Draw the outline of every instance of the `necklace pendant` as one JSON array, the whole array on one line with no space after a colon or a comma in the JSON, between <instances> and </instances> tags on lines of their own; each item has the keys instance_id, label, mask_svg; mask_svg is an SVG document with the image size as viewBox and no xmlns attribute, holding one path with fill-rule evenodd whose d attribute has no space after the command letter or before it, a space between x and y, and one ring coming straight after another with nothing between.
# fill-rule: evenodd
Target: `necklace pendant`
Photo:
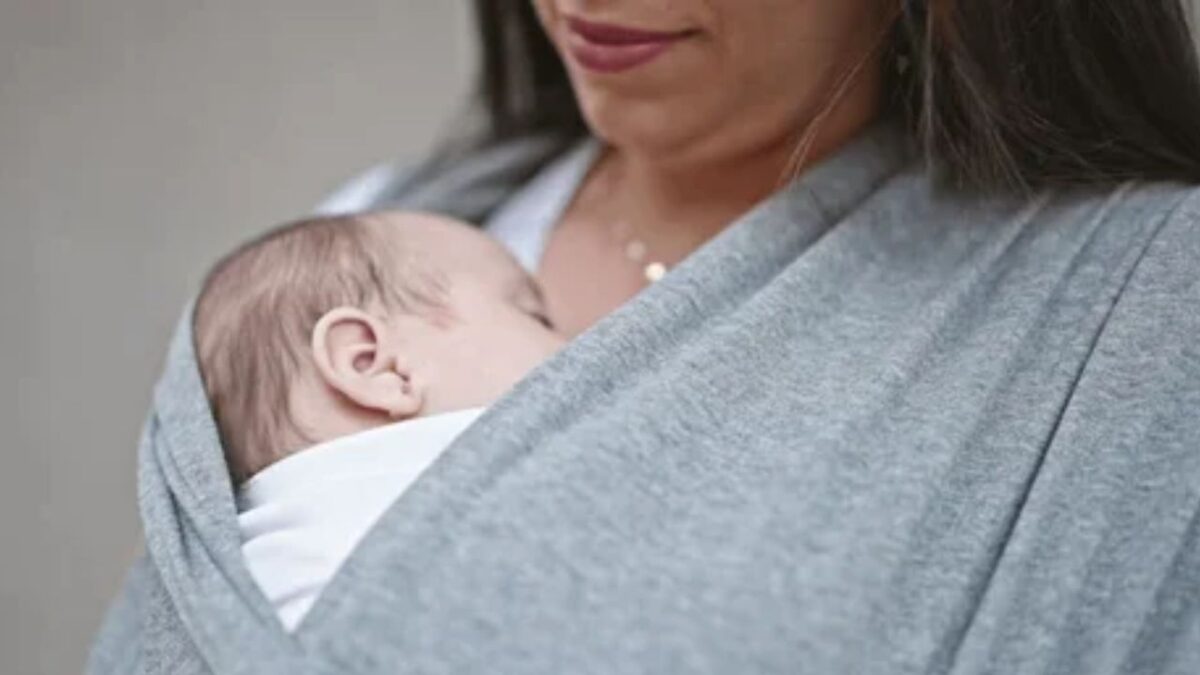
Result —
<instances>
[{"instance_id":1,"label":"necklace pendant","mask_svg":"<svg viewBox=\"0 0 1200 675\"><path fill-rule=\"evenodd\" d=\"M661 279L667 273L667 268L663 263L657 262L653 262L644 267L644 275L647 281L653 283Z\"/></svg>"},{"instance_id":2,"label":"necklace pendant","mask_svg":"<svg viewBox=\"0 0 1200 675\"><path fill-rule=\"evenodd\" d=\"M628 242L625 247L625 255L630 261L637 262L641 262L645 257L647 253L647 248L645 244L639 240L635 239Z\"/></svg>"}]
</instances>

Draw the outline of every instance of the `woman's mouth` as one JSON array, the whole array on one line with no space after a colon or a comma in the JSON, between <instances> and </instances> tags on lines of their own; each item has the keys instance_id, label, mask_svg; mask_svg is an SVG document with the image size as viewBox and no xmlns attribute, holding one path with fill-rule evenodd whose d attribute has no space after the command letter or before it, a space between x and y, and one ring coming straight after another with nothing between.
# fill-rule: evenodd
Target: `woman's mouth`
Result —
<instances>
[{"instance_id":1,"label":"woman's mouth","mask_svg":"<svg viewBox=\"0 0 1200 675\"><path fill-rule=\"evenodd\" d=\"M569 31L567 46L571 57L583 67L597 72L612 73L623 71L648 63L663 54L676 43L693 35L696 31L653 31L617 25L594 22L574 17L566 17L566 25Z\"/></svg>"}]
</instances>

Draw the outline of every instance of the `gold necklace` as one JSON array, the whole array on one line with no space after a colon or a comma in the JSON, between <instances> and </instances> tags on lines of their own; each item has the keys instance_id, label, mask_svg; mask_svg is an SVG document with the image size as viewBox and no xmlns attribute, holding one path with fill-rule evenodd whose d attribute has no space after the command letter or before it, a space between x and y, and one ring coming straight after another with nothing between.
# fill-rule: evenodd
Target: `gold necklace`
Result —
<instances>
[{"instance_id":1,"label":"gold necklace","mask_svg":"<svg viewBox=\"0 0 1200 675\"><path fill-rule=\"evenodd\" d=\"M669 266L664 262L650 255L649 246L633 232L632 226L626 221L616 222L613 228L625 258L632 263L640 266L643 276L647 282L652 283L661 279L669 270Z\"/></svg>"},{"instance_id":2,"label":"gold necklace","mask_svg":"<svg viewBox=\"0 0 1200 675\"><path fill-rule=\"evenodd\" d=\"M656 256L651 255L650 246L638 236L631 223L625 220L612 221L611 232L625 259L641 268L642 275L647 283L653 283L661 279L670 269L668 264ZM619 199L615 199L617 181L615 167L610 161L605 168L606 170L600 186L601 199L608 201L610 205Z\"/></svg>"}]
</instances>

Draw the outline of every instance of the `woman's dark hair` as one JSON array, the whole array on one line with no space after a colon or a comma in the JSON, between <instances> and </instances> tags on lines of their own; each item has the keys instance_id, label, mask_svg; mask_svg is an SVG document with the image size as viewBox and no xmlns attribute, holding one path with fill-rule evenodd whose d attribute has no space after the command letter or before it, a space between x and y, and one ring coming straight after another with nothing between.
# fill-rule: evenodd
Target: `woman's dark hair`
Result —
<instances>
[{"instance_id":1,"label":"woman's dark hair","mask_svg":"<svg viewBox=\"0 0 1200 675\"><path fill-rule=\"evenodd\" d=\"M1200 69L1182 0L878 0L894 7L896 19L882 42L883 56L908 68L887 68L886 101L942 176L962 187L1002 189L1110 183L1130 179L1200 182ZM563 66L541 29L529 0L475 0L482 41L481 95L488 122L486 141L499 141L528 134L558 134L571 139L586 132Z\"/></svg>"}]
</instances>

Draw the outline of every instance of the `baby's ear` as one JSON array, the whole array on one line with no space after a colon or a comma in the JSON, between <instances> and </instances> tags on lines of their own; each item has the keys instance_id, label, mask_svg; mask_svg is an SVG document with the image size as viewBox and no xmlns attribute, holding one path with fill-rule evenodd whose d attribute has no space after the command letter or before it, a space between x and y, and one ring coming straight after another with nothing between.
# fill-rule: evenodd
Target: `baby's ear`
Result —
<instances>
[{"instance_id":1,"label":"baby's ear","mask_svg":"<svg viewBox=\"0 0 1200 675\"><path fill-rule=\"evenodd\" d=\"M398 419L415 416L422 409L424 396L422 389L412 381L410 369L400 358L385 347L383 323L375 317L355 307L339 307L323 315L313 330L311 347L318 374L326 384L360 407Z\"/></svg>"}]
</instances>

